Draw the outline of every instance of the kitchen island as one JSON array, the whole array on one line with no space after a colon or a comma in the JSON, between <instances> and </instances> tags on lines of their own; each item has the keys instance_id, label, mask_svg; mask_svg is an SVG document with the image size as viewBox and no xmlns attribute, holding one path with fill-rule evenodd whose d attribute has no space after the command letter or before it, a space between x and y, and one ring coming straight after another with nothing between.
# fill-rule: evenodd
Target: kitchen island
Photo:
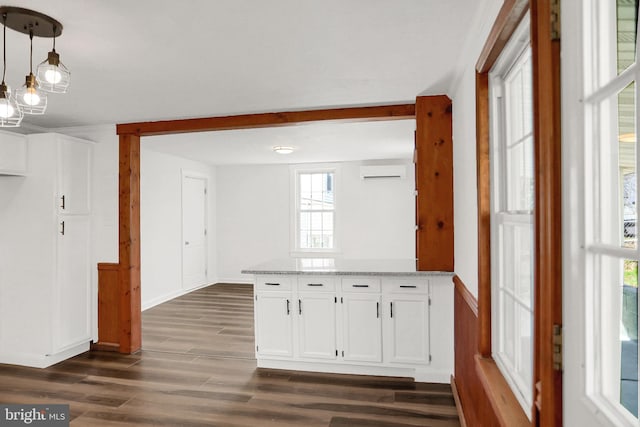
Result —
<instances>
[{"instance_id":1,"label":"kitchen island","mask_svg":"<svg viewBox=\"0 0 640 427\"><path fill-rule=\"evenodd\" d=\"M246 269L241 273L254 275L254 309L257 367L323 372L413 377L416 381L448 383L453 372L453 272L415 271L415 260L351 260L332 258L293 258L272 261Z\"/></svg>"}]
</instances>

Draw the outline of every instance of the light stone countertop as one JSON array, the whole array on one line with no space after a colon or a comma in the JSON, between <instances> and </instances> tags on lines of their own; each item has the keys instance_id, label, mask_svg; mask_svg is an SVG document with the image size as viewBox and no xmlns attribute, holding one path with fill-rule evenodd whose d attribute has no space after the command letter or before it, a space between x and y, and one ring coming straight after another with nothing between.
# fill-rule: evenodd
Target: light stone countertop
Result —
<instances>
[{"instance_id":1,"label":"light stone countertop","mask_svg":"<svg viewBox=\"0 0 640 427\"><path fill-rule=\"evenodd\" d=\"M382 260L362 259L316 258L289 258L270 261L242 270L241 274L276 274L299 275L357 275L380 276L437 276L452 277L454 272L430 271L415 271L415 260L409 259L400 259L396 260L386 259Z\"/></svg>"}]
</instances>

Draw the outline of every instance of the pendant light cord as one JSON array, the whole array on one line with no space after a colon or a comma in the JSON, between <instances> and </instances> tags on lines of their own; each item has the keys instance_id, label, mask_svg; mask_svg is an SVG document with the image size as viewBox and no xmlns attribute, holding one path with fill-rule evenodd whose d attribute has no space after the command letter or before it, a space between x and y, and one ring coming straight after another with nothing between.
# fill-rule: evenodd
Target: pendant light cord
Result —
<instances>
[{"instance_id":1,"label":"pendant light cord","mask_svg":"<svg viewBox=\"0 0 640 427\"><path fill-rule=\"evenodd\" d=\"M3 15L3 70L2 81L2 85L5 85L6 65L6 25L7 15L5 12Z\"/></svg>"},{"instance_id":2,"label":"pendant light cord","mask_svg":"<svg viewBox=\"0 0 640 427\"><path fill-rule=\"evenodd\" d=\"M32 72L33 48L33 30L30 30L29 34L30 38L30 75L33 74Z\"/></svg>"}]
</instances>

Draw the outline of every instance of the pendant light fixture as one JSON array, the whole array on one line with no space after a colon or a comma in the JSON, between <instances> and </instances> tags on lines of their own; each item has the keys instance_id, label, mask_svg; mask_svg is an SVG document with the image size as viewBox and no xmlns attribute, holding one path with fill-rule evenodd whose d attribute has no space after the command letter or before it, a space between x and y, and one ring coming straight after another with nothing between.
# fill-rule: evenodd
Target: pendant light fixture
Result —
<instances>
[{"instance_id":1,"label":"pendant light fixture","mask_svg":"<svg viewBox=\"0 0 640 427\"><path fill-rule=\"evenodd\" d=\"M55 93L65 93L67 90L70 83L70 72L60 60L60 56L55 49L56 35L57 29L54 24L53 31L53 46L52 51L48 52L48 58L39 64L37 70L37 78L41 89L48 92Z\"/></svg>"},{"instance_id":2,"label":"pendant light fixture","mask_svg":"<svg viewBox=\"0 0 640 427\"><path fill-rule=\"evenodd\" d=\"M19 126L24 114L44 114L47 104L47 92L60 93L66 92L69 84L69 71L59 60L59 56L55 50L55 38L61 35L63 27L61 23L54 19L37 11L11 6L0 6L0 14L3 19L3 29L5 37L7 27L29 36L30 42L30 68L24 86L17 90L14 97L4 81L6 71L6 36L4 39L4 59L3 80L0 86L0 127ZM53 38L53 49L46 60L38 66L36 76L33 72L33 36L47 38ZM11 119L15 114L20 119Z\"/></svg>"},{"instance_id":3,"label":"pendant light fixture","mask_svg":"<svg viewBox=\"0 0 640 427\"><path fill-rule=\"evenodd\" d=\"M16 97L18 104L25 114L29 114L38 115L45 113L47 105L47 95L43 91L39 90L38 83L36 77L33 73L33 30L30 30L29 34L30 40L30 71L28 76L27 74L25 85L16 91Z\"/></svg>"},{"instance_id":4,"label":"pendant light fixture","mask_svg":"<svg viewBox=\"0 0 640 427\"><path fill-rule=\"evenodd\" d=\"M2 81L0 84L0 127L18 127L23 119L23 113L12 95L10 90L5 82L6 68L6 28L7 14L3 12L2 14L3 24L3 70Z\"/></svg>"}]
</instances>

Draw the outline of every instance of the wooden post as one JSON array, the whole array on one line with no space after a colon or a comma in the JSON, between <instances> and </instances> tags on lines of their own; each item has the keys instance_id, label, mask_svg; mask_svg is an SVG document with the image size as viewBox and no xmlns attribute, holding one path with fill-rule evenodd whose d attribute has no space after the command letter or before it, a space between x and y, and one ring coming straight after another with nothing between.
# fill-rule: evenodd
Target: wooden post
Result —
<instances>
[{"instance_id":1,"label":"wooden post","mask_svg":"<svg viewBox=\"0 0 640 427\"><path fill-rule=\"evenodd\" d=\"M140 235L140 136L133 134L121 134L119 140L120 159L119 164L119 253L120 311L119 315L120 335L120 353L132 353L138 351L141 347L141 318Z\"/></svg>"},{"instance_id":2,"label":"wooden post","mask_svg":"<svg viewBox=\"0 0 640 427\"><path fill-rule=\"evenodd\" d=\"M417 221L416 244L417 270L454 271L454 228L453 205L453 158L452 135L452 102L445 94L438 96L421 96L416 98L416 189L418 193L416 200L416 217Z\"/></svg>"}]
</instances>

